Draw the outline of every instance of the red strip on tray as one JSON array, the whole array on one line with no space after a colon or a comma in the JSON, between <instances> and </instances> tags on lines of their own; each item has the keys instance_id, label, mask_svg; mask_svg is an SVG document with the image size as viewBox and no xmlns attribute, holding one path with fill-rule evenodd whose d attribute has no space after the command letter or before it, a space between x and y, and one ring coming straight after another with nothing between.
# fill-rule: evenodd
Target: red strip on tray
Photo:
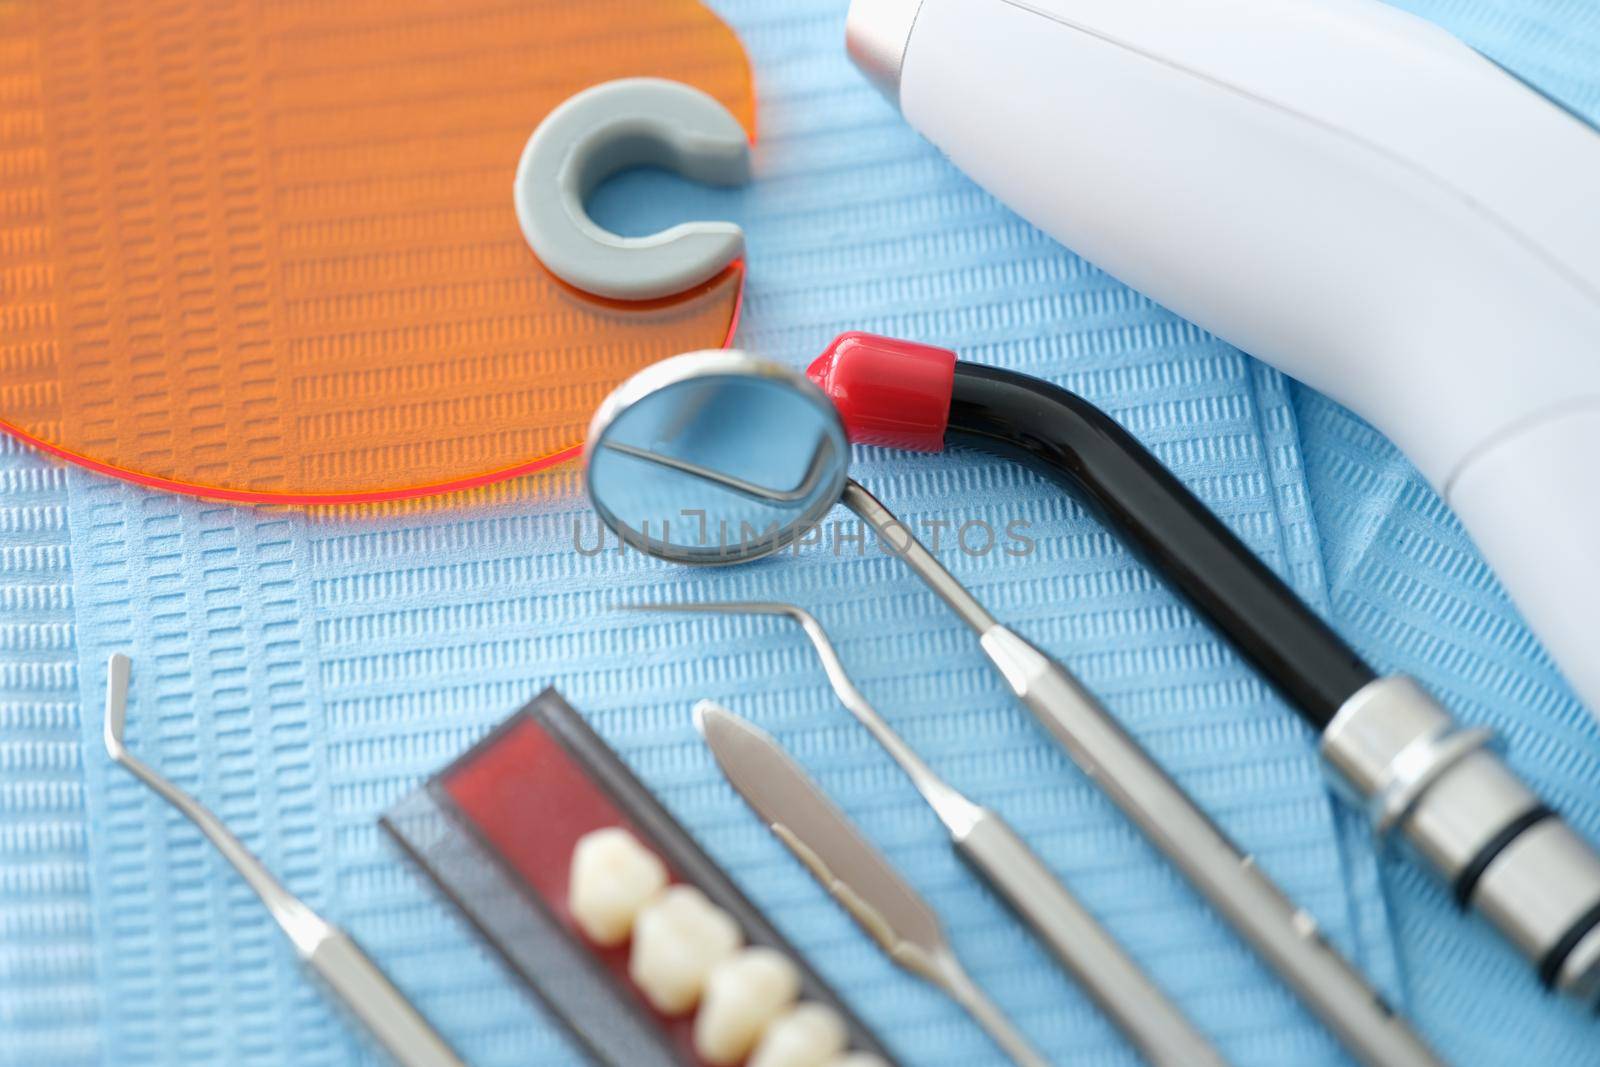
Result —
<instances>
[{"instance_id":1,"label":"red strip on tray","mask_svg":"<svg viewBox=\"0 0 1600 1067\"><path fill-rule=\"evenodd\" d=\"M570 867L576 843L589 832L606 827L625 827L663 860L674 883L686 880L671 866L652 837L633 823L560 743L530 717L512 723L444 776L441 782L451 799L507 864L544 902L556 919L607 968L621 989L631 995L645 1012L659 1020L664 1034L679 1048L686 1063L702 1063L692 1047L693 1013L673 1018L657 1012L628 977L629 945L606 949L589 942L567 908Z\"/></svg>"}]
</instances>

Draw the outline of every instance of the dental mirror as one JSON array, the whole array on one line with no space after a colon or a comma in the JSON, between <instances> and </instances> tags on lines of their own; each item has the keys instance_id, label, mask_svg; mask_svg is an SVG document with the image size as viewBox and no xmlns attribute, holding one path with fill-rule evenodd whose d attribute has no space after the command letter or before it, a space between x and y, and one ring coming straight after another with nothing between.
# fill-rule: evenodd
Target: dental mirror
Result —
<instances>
[{"instance_id":1,"label":"dental mirror","mask_svg":"<svg viewBox=\"0 0 1600 1067\"><path fill-rule=\"evenodd\" d=\"M585 447L587 492L603 521L625 542L658 557L694 564L732 563L767 555L790 544L816 524L839 499L847 481L848 440L842 420L831 401L798 371L733 350L708 350L673 357L643 370L620 386L597 411Z\"/></svg>"},{"instance_id":2,"label":"dental mirror","mask_svg":"<svg viewBox=\"0 0 1600 1067\"><path fill-rule=\"evenodd\" d=\"M615 390L595 413L585 447L587 491L600 518L626 543L657 557L690 564L730 564L773 554L814 528L836 503L842 503L874 528L884 549L904 560L961 618L981 634L996 621L881 502L848 476L849 440L841 417L829 397L797 370L735 350L708 350L676 356L641 370Z\"/></svg>"}]
</instances>

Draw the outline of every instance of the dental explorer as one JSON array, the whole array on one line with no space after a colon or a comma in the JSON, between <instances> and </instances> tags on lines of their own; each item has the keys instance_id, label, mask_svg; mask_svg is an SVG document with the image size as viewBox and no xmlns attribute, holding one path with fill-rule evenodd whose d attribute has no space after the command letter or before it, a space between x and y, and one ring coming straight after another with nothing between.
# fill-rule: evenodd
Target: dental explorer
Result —
<instances>
[{"instance_id":1,"label":"dental explorer","mask_svg":"<svg viewBox=\"0 0 1600 1067\"><path fill-rule=\"evenodd\" d=\"M131 754L123 743L132 660L118 652L109 658L103 741L109 758L120 764L190 820L234 868L265 905L304 963L363 1025L400 1067L466 1067L416 1008L348 934L313 912L305 903L289 892L215 815L152 768Z\"/></svg>"}]
</instances>

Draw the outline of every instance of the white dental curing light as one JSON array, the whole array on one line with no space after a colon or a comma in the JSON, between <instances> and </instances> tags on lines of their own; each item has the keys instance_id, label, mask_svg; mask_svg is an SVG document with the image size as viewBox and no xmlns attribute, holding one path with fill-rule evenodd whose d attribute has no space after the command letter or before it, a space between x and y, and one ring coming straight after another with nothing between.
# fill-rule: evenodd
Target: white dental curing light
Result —
<instances>
[{"instance_id":1,"label":"white dental curing light","mask_svg":"<svg viewBox=\"0 0 1600 1067\"><path fill-rule=\"evenodd\" d=\"M1206 329L1348 405L1392 437L1450 503L1591 711L1600 706L1600 131L1435 26L1373 0L853 0L846 34L851 57L912 124L984 187L1078 253ZM1531 962L1544 984L1592 1005L1600 994L1600 856L1497 757L1484 730L1463 728L1415 682L1397 675L1363 683L1325 709L1300 707L1322 731L1321 751L1337 787L1451 885L1459 904L1483 915Z\"/></svg>"},{"instance_id":2,"label":"white dental curing light","mask_svg":"<svg viewBox=\"0 0 1600 1067\"><path fill-rule=\"evenodd\" d=\"M1076 252L1200 326L1349 406L1394 440L1451 505L1582 699L1600 713L1600 132L1433 24L1371 0L853 0L847 34L851 56L914 126L978 183Z\"/></svg>"}]
</instances>

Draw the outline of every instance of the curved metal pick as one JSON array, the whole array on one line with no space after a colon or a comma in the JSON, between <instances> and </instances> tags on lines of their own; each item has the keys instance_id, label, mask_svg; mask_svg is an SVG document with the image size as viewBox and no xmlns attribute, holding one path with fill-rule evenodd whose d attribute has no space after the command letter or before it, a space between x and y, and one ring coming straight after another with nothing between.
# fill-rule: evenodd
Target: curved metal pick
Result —
<instances>
[{"instance_id":1,"label":"curved metal pick","mask_svg":"<svg viewBox=\"0 0 1600 1067\"><path fill-rule=\"evenodd\" d=\"M691 221L645 237L623 237L601 227L589 217L584 202L604 179L633 166L656 166L709 185L737 186L750 180L750 144L741 123L715 98L683 83L659 78L627 78L604 83L578 93L553 110L537 128L524 149L513 188L518 219L526 239L545 267L567 284L598 296L626 300L648 300L675 295L713 278L743 254L743 232L737 224L723 221Z\"/></svg>"}]
</instances>

